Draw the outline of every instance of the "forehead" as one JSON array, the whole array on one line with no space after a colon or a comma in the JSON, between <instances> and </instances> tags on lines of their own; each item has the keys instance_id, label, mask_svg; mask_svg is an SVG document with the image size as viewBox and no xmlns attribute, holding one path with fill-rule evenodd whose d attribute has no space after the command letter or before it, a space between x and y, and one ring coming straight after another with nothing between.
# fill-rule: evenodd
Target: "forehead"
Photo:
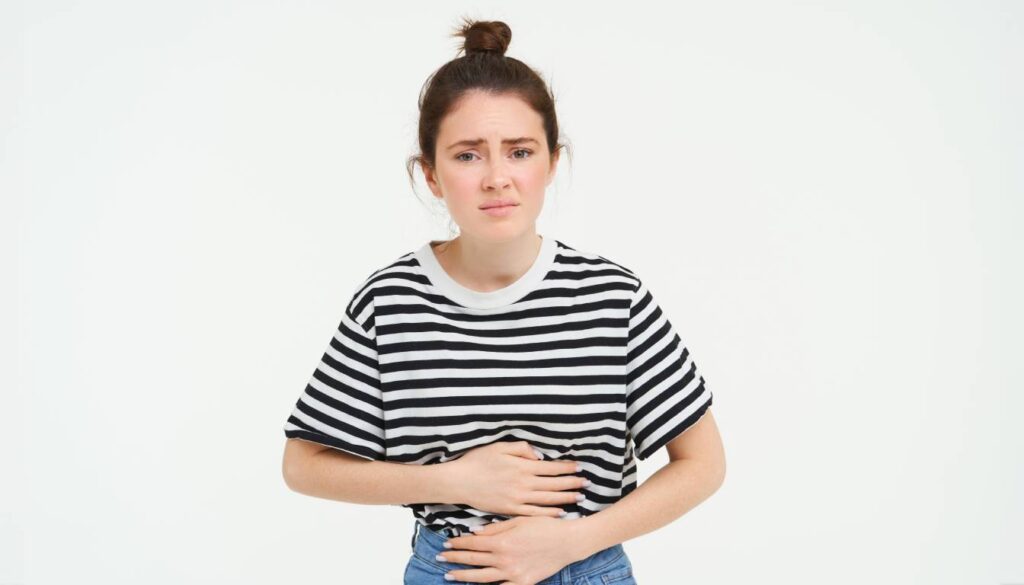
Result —
<instances>
[{"instance_id":1,"label":"forehead","mask_svg":"<svg viewBox=\"0 0 1024 585\"><path fill-rule=\"evenodd\" d=\"M540 140L543 133L543 122L541 116L518 96L507 94L491 94L479 91L474 91L468 93L460 99L442 121L438 134L448 140L473 139L495 134L499 138L530 136Z\"/></svg>"}]
</instances>

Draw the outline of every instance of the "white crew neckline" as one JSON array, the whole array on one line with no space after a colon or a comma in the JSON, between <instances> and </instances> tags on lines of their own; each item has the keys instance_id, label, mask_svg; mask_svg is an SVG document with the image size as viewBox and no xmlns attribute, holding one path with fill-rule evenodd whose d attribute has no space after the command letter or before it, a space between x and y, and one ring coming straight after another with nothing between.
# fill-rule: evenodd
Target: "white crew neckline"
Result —
<instances>
[{"instance_id":1,"label":"white crew neckline","mask_svg":"<svg viewBox=\"0 0 1024 585\"><path fill-rule=\"evenodd\" d=\"M486 292L472 290L455 281L441 266L432 249L430 244L444 242L440 240L429 240L416 250L415 255L421 267L435 288L450 299L466 307L485 309L509 305L527 295L546 275L553 264L557 251L557 242L552 238L538 234L542 239L539 252L530 268L516 281L503 288Z\"/></svg>"}]
</instances>

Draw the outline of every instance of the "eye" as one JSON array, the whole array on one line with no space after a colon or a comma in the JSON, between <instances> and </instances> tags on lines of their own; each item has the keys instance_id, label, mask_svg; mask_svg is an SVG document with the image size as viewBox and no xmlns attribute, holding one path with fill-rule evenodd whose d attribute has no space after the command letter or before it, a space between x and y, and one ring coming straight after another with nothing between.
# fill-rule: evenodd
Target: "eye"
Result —
<instances>
[{"instance_id":1,"label":"eye","mask_svg":"<svg viewBox=\"0 0 1024 585\"><path fill-rule=\"evenodd\" d=\"M465 155L473 156L473 153L468 152L464 152L459 154L455 156L455 159L464 162L469 162L473 159L469 159L461 158Z\"/></svg>"},{"instance_id":2,"label":"eye","mask_svg":"<svg viewBox=\"0 0 1024 585\"><path fill-rule=\"evenodd\" d=\"M527 156L517 157L513 157L516 158L523 159L528 158L532 153L533 152L529 149L522 148L514 151L514 153L523 152L527 154Z\"/></svg>"}]
</instances>

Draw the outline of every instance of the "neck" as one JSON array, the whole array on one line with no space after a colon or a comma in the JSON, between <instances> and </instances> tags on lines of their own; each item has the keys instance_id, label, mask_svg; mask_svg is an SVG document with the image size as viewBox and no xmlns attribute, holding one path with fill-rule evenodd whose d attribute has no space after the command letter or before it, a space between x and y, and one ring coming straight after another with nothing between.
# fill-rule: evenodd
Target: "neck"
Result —
<instances>
[{"instance_id":1,"label":"neck","mask_svg":"<svg viewBox=\"0 0 1024 585\"><path fill-rule=\"evenodd\" d=\"M513 239L496 242L481 240L462 234L446 243L434 248L438 261L450 276L466 288L483 292L489 292L503 288L515 282L527 272L535 261L539 253L542 240L535 230L531 230Z\"/></svg>"}]
</instances>

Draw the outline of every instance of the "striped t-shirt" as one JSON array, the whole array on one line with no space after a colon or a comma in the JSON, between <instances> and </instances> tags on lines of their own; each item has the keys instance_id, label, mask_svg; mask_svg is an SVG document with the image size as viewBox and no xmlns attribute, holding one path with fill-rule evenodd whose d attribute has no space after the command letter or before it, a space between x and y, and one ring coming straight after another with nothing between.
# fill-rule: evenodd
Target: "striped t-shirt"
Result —
<instances>
[{"instance_id":1,"label":"striped t-shirt","mask_svg":"<svg viewBox=\"0 0 1024 585\"><path fill-rule=\"evenodd\" d=\"M285 436L311 441L372 460L412 464L434 464L453 460L471 449L497 441L527 441L548 460L565 459L584 464L580 473L593 483L577 490L586 496L581 502L560 505L569 519L589 515L613 504L636 488L636 459L645 459L695 423L711 406L712 396L691 354L644 284L631 270L602 256L579 250L544 236L539 253L529 270L511 285L486 293L460 286L439 264L430 241L374 272L356 287L331 341L285 424ZM510 518L461 504L407 504L420 524L435 529L450 527L459 535L473 526Z\"/></svg>"}]
</instances>

